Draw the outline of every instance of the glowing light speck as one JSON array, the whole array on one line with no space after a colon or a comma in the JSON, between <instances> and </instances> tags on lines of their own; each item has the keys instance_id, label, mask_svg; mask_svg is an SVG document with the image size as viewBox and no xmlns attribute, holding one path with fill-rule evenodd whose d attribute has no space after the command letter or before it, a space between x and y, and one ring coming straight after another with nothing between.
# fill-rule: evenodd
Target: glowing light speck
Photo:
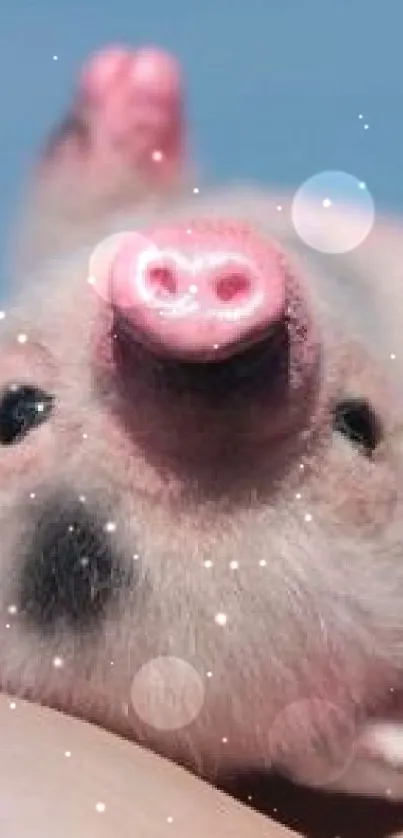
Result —
<instances>
[{"instance_id":1,"label":"glowing light speck","mask_svg":"<svg viewBox=\"0 0 403 838\"><path fill-rule=\"evenodd\" d=\"M234 570L237 569L238 569L239 565L238 561L234 560L230 562L230 569Z\"/></svg>"},{"instance_id":2,"label":"glowing light speck","mask_svg":"<svg viewBox=\"0 0 403 838\"><path fill-rule=\"evenodd\" d=\"M105 811L106 807L105 803L101 802L98 802L95 807L95 808L98 813L102 813Z\"/></svg>"},{"instance_id":3,"label":"glowing light speck","mask_svg":"<svg viewBox=\"0 0 403 838\"><path fill-rule=\"evenodd\" d=\"M19 334L17 339L20 344L25 344L27 341L27 335L23 334Z\"/></svg>"},{"instance_id":4,"label":"glowing light speck","mask_svg":"<svg viewBox=\"0 0 403 838\"><path fill-rule=\"evenodd\" d=\"M215 620L216 624L222 626L226 625L227 621L227 615L223 613L219 612L215 617Z\"/></svg>"},{"instance_id":5,"label":"glowing light speck","mask_svg":"<svg viewBox=\"0 0 403 838\"><path fill-rule=\"evenodd\" d=\"M57 656L53 660L53 664L55 668L62 668L64 664L64 662L62 658Z\"/></svg>"},{"instance_id":6,"label":"glowing light speck","mask_svg":"<svg viewBox=\"0 0 403 838\"><path fill-rule=\"evenodd\" d=\"M112 521L109 521L105 526L105 530L108 532L112 532L116 531L116 523Z\"/></svg>"},{"instance_id":7,"label":"glowing light speck","mask_svg":"<svg viewBox=\"0 0 403 838\"><path fill-rule=\"evenodd\" d=\"M0 320L4 319L5 317L6 316L4 311L0 311Z\"/></svg>"}]
</instances>

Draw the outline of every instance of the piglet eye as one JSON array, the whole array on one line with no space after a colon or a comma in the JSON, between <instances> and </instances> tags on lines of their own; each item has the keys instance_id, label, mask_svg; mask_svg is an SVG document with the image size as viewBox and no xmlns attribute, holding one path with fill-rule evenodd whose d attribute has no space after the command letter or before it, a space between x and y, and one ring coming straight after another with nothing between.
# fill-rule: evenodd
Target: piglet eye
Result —
<instances>
[{"instance_id":1,"label":"piglet eye","mask_svg":"<svg viewBox=\"0 0 403 838\"><path fill-rule=\"evenodd\" d=\"M333 429L347 438L365 454L369 456L373 453L382 441L383 431L381 422L377 414L374 409L368 401L362 398L349 398L341 401L335 406L333 413Z\"/></svg>"},{"instance_id":2,"label":"piglet eye","mask_svg":"<svg viewBox=\"0 0 403 838\"><path fill-rule=\"evenodd\" d=\"M0 393L0 445L11 445L19 442L33 429L46 421L49 417L53 408L54 398L42 389L28 384L10 386Z\"/></svg>"}]
</instances>

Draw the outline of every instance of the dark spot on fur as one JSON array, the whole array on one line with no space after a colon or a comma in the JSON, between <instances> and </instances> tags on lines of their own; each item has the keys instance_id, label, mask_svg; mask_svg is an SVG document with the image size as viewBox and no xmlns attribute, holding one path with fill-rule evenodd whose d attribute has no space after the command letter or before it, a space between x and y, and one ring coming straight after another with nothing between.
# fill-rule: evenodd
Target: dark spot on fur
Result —
<instances>
[{"instance_id":1,"label":"dark spot on fur","mask_svg":"<svg viewBox=\"0 0 403 838\"><path fill-rule=\"evenodd\" d=\"M19 588L18 607L32 627L44 632L53 632L62 625L77 630L98 626L124 586L136 584L132 563L120 556L103 524L80 502L65 504L56 501L46 506L35 523L33 537L22 565Z\"/></svg>"}]
</instances>

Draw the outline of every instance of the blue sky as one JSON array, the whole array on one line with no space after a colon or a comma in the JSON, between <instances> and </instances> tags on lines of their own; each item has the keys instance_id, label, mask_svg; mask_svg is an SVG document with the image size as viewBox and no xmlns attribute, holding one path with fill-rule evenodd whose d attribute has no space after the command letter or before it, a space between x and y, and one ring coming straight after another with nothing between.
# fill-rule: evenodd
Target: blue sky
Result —
<instances>
[{"instance_id":1,"label":"blue sky","mask_svg":"<svg viewBox=\"0 0 403 838\"><path fill-rule=\"evenodd\" d=\"M3 247L19 187L36 147L65 107L75 70L90 51L111 41L132 44L155 43L173 50L182 61L186 74L194 150L211 176L221 179L246 178L294 187L324 169L343 170L366 182L377 205L403 210L403 0L271 0L112 0L2 0L0 15L0 107L2 116L0 178L0 243Z\"/></svg>"}]
</instances>

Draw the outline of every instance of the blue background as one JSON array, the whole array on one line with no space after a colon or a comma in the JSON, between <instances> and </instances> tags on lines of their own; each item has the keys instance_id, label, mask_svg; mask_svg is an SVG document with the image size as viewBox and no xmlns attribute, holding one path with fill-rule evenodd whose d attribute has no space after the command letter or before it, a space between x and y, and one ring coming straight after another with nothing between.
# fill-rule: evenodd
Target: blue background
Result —
<instances>
[{"instance_id":1,"label":"blue background","mask_svg":"<svg viewBox=\"0 0 403 838\"><path fill-rule=\"evenodd\" d=\"M272 0L148 0L142 4L133 0L16 0L2 0L0 16L0 111L2 116L0 178L0 244L2 252L19 186L36 148L66 105L75 71L90 51L111 41L137 45L153 42L173 50L183 63L186 75L194 151L210 175L220 178L241 177L294 186L324 169L341 169L365 181L378 207L403 208L403 0Z\"/></svg>"}]
</instances>

